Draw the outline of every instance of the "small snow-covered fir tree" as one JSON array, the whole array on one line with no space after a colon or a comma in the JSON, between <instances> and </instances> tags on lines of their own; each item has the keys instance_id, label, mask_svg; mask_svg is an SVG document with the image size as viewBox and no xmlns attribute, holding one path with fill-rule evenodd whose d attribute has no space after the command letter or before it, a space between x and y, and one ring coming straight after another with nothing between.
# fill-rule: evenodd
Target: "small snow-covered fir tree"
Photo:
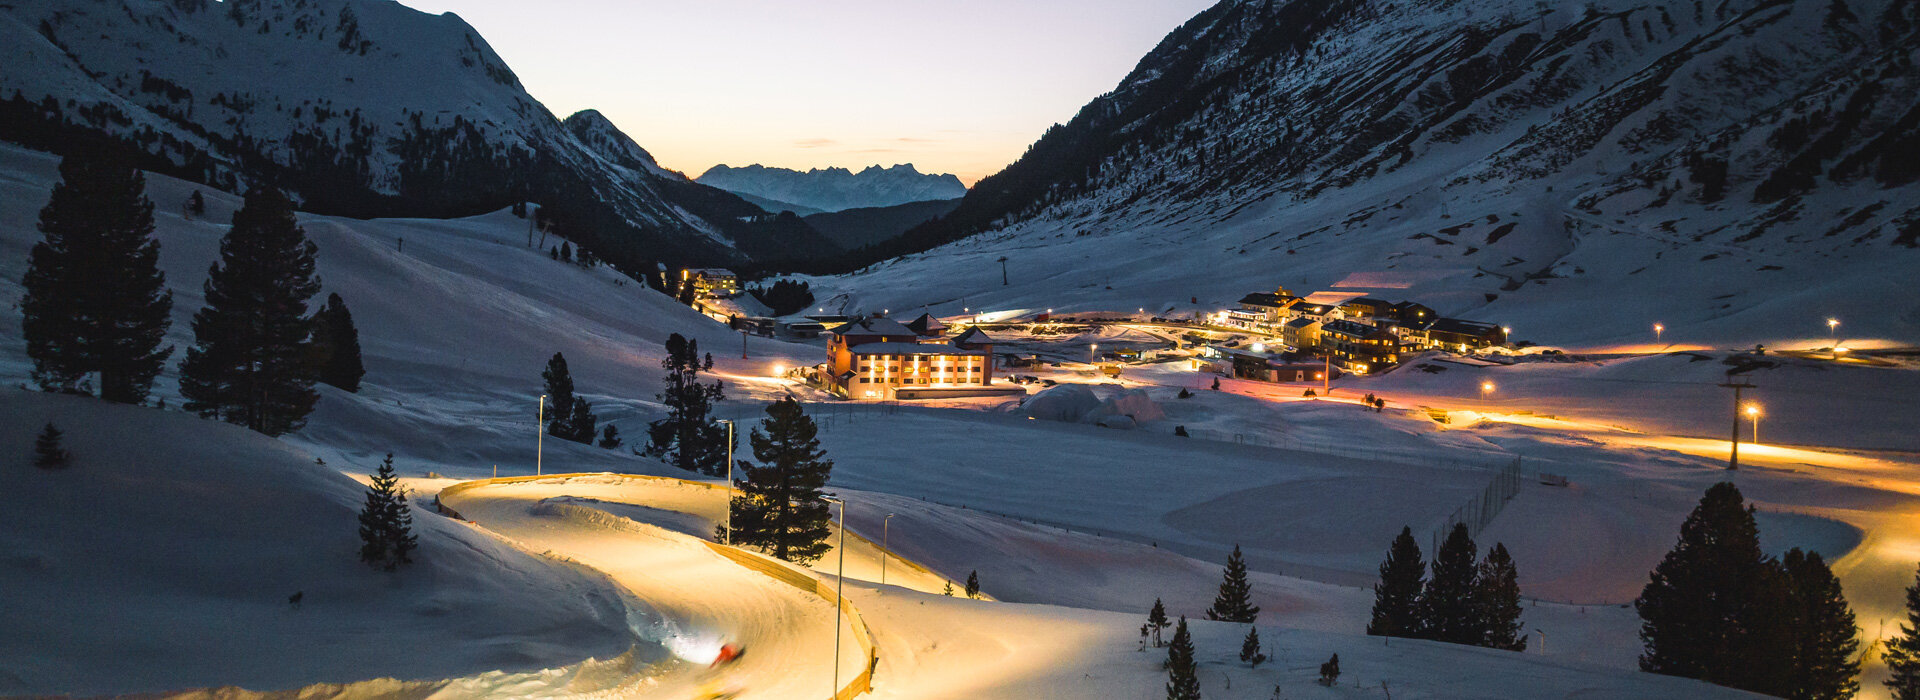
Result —
<instances>
[{"instance_id":1,"label":"small snow-covered fir tree","mask_svg":"<svg viewBox=\"0 0 1920 700\"><path fill-rule=\"evenodd\" d=\"M1229 557L1223 572L1223 580L1213 605L1206 610L1208 620L1247 623L1253 623L1257 618L1260 608L1251 603L1247 568L1240 548L1237 544Z\"/></svg>"},{"instance_id":2,"label":"small snow-covered fir tree","mask_svg":"<svg viewBox=\"0 0 1920 700\"><path fill-rule=\"evenodd\" d=\"M1171 626L1172 622L1168 619L1162 600L1157 598L1149 613L1148 620L1148 625L1152 633L1153 643L1156 648L1163 646L1162 637L1162 631Z\"/></svg>"},{"instance_id":3,"label":"small snow-covered fir tree","mask_svg":"<svg viewBox=\"0 0 1920 700\"><path fill-rule=\"evenodd\" d=\"M1249 625L1248 635L1244 638L1240 656L1241 661L1247 663L1252 667L1256 667L1268 658L1266 654L1262 652L1260 641L1256 627Z\"/></svg>"},{"instance_id":4,"label":"small snow-covered fir tree","mask_svg":"<svg viewBox=\"0 0 1920 700\"><path fill-rule=\"evenodd\" d=\"M55 469L69 465L71 455L62 445L63 434L50 421L36 439L34 451L34 465L44 469Z\"/></svg>"},{"instance_id":5,"label":"small snow-covered fir tree","mask_svg":"<svg viewBox=\"0 0 1920 700\"><path fill-rule=\"evenodd\" d=\"M1331 656L1329 660L1320 666L1320 684L1331 687L1337 682L1341 672L1337 652Z\"/></svg>"},{"instance_id":6,"label":"small snow-covered fir tree","mask_svg":"<svg viewBox=\"0 0 1920 700\"><path fill-rule=\"evenodd\" d=\"M1174 636L1169 648L1167 664L1169 675L1167 686L1167 700L1197 700L1201 699L1194 648L1186 619L1183 615L1177 623Z\"/></svg>"}]
</instances>

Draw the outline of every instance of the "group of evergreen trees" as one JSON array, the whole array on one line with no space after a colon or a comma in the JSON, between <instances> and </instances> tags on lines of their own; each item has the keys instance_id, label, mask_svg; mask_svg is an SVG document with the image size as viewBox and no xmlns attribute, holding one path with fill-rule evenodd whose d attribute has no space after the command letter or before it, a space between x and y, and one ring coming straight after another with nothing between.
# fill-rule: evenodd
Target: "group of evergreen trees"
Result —
<instances>
[{"instance_id":1,"label":"group of evergreen trees","mask_svg":"<svg viewBox=\"0 0 1920 700\"><path fill-rule=\"evenodd\" d=\"M1894 700L1920 700L1920 571L1916 571L1915 581L1905 592L1907 619L1899 626L1900 634L1887 642L1883 657L1890 671L1889 678L1884 683L1890 690Z\"/></svg>"},{"instance_id":2,"label":"group of evergreen trees","mask_svg":"<svg viewBox=\"0 0 1920 700\"><path fill-rule=\"evenodd\" d=\"M1645 646L1639 665L1645 671L1705 680L1720 685L1783 697L1817 699L1852 697L1858 689L1857 626L1837 580L1818 554L1794 549L1778 560L1762 553L1754 511L1731 482L1714 484L1682 525L1678 543L1655 569L1635 606L1643 620L1640 635Z\"/></svg>"},{"instance_id":3,"label":"group of evergreen trees","mask_svg":"<svg viewBox=\"0 0 1920 700\"><path fill-rule=\"evenodd\" d=\"M743 476L738 493L730 503L733 527L729 539L733 544L757 547L777 558L803 564L817 560L827 552L832 515L821 491L828 481L833 463L826 458L817 438L817 426L795 399L788 397L765 407L766 418L749 433L753 454L759 465L743 459L738 462ZM977 594L978 578L969 578L969 595ZM727 537L726 525L720 525L716 535Z\"/></svg>"},{"instance_id":4,"label":"group of evergreen trees","mask_svg":"<svg viewBox=\"0 0 1920 700\"><path fill-rule=\"evenodd\" d=\"M813 304L814 298L808 282L781 278L767 287L749 286L746 291L770 309L775 316L785 316L800 311Z\"/></svg>"},{"instance_id":5,"label":"group of evergreen trees","mask_svg":"<svg viewBox=\"0 0 1920 700\"><path fill-rule=\"evenodd\" d=\"M696 341L674 332L665 343L667 354L661 365L667 370L665 390L658 397L668 409L670 415L649 425L650 443L644 454L665 459L669 463L684 470L715 476L725 473L728 432L712 415L712 403L725 399L721 383L701 384L699 373L712 370L712 355L701 357Z\"/></svg>"},{"instance_id":6,"label":"group of evergreen trees","mask_svg":"<svg viewBox=\"0 0 1920 700\"><path fill-rule=\"evenodd\" d=\"M1434 557L1431 578L1427 579L1421 552L1408 527L1393 540L1386 560L1380 565L1380 581L1375 587L1376 598L1367 629L1367 634L1424 639L1517 651L1525 650L1527 638L1519 634L1521 627L1517 569L1503 544L1496 543L1476 565L1476 546L1464 525L1456 524Z\"/></svg>"},{"instance_id":7,"label":"group of evergreen trees","mask_svg":"<svg viewBox=\"0 0 1920 700\"><path fill-rule=\"evenodd\" d=\"M144 176L127 162L82 151L61 160L60 179L40 215L39 228L45 238L31 250L22 299L23 329L36 383L45 390L92 394L88 376L97 375L99 397L114 402L142 404L173 348L160 346L170 325L171 295L157 266L159 245L153 238L153 207L145 193ZM206 305L192 319L195 342L181 363L181 390L187 409L275 436L299 428L318 397L311 387L317 378L354 392L363 373L356 333L344 303L336 294L315 318L306 317L307 301L320 287L314 272L314 247L295 220L292 203L276 191L249 191L220 247L220 260L211 267L205 289Z\"/></svg>"}]
</instances>

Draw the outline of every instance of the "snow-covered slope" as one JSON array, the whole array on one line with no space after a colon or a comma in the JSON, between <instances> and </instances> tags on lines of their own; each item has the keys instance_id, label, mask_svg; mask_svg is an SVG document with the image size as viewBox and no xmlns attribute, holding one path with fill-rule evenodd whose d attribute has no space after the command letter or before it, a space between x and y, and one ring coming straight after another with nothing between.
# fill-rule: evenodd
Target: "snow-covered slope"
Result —
<instances>
[{"instance_id":1,"label":"snow-covered slope","mask_svg":"<svg viewBox=\"0 0 1920 700\"><path fill-rule=\"evenodd\" d=\"M755 164L737 168L721 164L711 168L697 178L699 182L737 193L828 212L857 208L882 207L921 201L956 199L964 196L968 190L953 174L922 174L911 164L897 164L891 167L869 166L856 173L842 167L816 168L804 172Z\"/></svg>"},{"instance_id":2,"label":"snow-covered slope","mask_svg":"<svg viewBox=\"0 0 1920 700\"><path fill-rule=\"evenodd\" d=\"M1920 340L1920 307L1891 280L1920 262L1920 186L1910 165L1920 134L1912 60L1920 5L1908 0L1540 3L1525 1L1224 0L1169 35L1119 86L1040 138L1019 162L977 184L954 214L910 232L894 254L958 242L868 269L843 285L873 293L875 305L992 308L1133 308L1195 297L1229 305L1247 291L1333 287L1422 301L1446 313L1509 322L1523 338L1588 341L1642 333L1657 319L1715 342L1761 342L1818 327L1827 314L1842 314L1853 333ZM1009 256L1013 286L1000 289L995 260Z\"/></svg>"},{"instance_id":3,"label":"snow-covered slope","mask_svg":"<svg viewBox=\"0 0 1920 700\"><path fill-rule=\"evenodd\" d=\"M596 113L584 112L564 124L526 93L516 76L471 27L454 14L428 15L389 0L179 0L175 2L14 0L0 6L0 138L56 150L107 137L146 154L146 166L237 192L259 182L291 190L309 211L352 216L459 216L497 209L517 200L531 200L566 210L607 259L684 261L735 257L724 222L758 211L743 201L665 170Z\"/></svg>"},{"instance_id":4,"label":"snow-covered slope","mask_svg":"<svg viewBox=\"0 0 1920 700\"><path fill-rule=\"evenodd\" d=\"M370 463L317 465L309 453L240 428L181 413L8 388L0 389L0 523L0 694L44 695L154 692L223 685L268 690L387 677L436 680L500 670L527 671L619 656L635 643L618 590L595 573L526 554L481 531L415 507L414 525L421 542L413 564L391 575L358 562L357 516L365 488L338 470L367 470ZM50 421L65 431L73 463L60 471L28 466L35 435ZM656 646L646 656L665 656Z\"/></svg>"}]
</instances>

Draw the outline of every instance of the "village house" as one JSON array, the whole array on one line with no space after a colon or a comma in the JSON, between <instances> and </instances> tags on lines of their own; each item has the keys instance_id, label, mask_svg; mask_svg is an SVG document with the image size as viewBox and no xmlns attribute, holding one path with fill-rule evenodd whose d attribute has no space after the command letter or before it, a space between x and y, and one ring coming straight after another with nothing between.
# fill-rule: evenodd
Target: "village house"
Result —
<instances>
[{"instance_id":1,"label":"village house","mask_svg":"<svg viewBox=\"0 0 1920 700\"><path fill-rule=\"evenodd\" d=\"M1378 370L1399 363L1400 339L1394 334L1374 325L1346 319L1330 321L1322 326L1320 338L1320 346L1334 362L1349 372L1364 373Z\"/></svg>"},{"instance_id":2,"label":"village house","mask_svg":"<svg viewBox=\"0 0 1920 700\"><path fill-rule=\"evenodd\" d=\"M977 328L970 328L949 341L925 334L891 319L878 316L856 320L831 329L823 380L826 390L843 398L858 400L882 400L984 395L993 381L993 339ZM931 329L930 324L920 323L922 331ZM924 316L920 321L940 322ZM1010 391L1025 393L1016 387Z\"/></svg>"},{"instance_id":3,"label":"village house","mask_svg":"<svg viewBox=\"0 0 1920 700\"><path fill-rule=\"evenodd\" d=\"M696 297L727 297L738 293L740 289L738 276L732 271L721 268L698 268L683 270L682 284L693 284Z\"/></svg>"},{"instance_id":4,"label":"village house","mask_svg":"<svg viewBox=\"0 0 1920 700\"><path fill-rule=\"evenodd\" d=\"M1402 334L1410 344L1418 347L1456 352L1463 352L1503 345L1507 342L1506 331L1498 325L1450 318L1435 318L1430 321L1405 325Z\"/></svg>"}]
</instances>

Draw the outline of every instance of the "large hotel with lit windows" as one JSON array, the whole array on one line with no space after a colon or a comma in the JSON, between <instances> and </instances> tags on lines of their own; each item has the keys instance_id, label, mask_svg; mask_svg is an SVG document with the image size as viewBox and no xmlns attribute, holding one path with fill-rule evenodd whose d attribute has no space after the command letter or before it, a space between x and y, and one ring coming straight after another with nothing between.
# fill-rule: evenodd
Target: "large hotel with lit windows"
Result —
<instances>
[{"instance_id":1,"label":"large hotel with lit windows","mask_svg":"<svg viewBox=\"0 0 1920 700\"><path fill-rule=\"evenodd\" d=\"M830 330L825 377L826 389L844 398L856 400L881 400L969 395L968 390L984 389L991 383L994 367L991 337L973 327L949 339L944 337L946 328L927 315L907 325L879 316L859 319Z\"/></svg>"}]
</instances>

